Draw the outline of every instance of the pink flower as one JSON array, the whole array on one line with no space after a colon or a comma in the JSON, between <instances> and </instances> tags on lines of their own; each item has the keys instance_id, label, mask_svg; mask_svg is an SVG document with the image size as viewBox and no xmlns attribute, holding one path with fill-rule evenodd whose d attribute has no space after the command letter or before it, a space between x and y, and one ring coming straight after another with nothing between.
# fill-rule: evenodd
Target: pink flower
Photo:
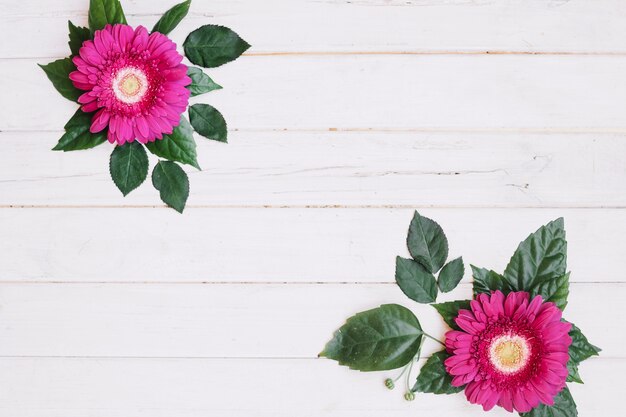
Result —
<instances>
[{"instance_id":1,"label":"pink flower","mask_svg":"<svg viewBox=\"0 0 626 417\"><path fill-rule=\"evenodd\" d=\"M138 139L142 144L162 138L164 134L170 134L179 123L181 115L186 109L190 92L184 87L191 83L191 79L186 75L187 67L181 63L182 57L176 50L176 45L163 34L156 32L149 34L145 28L140 26L135 29L127 25L117 24L95 32L94 39L85 42L73 60L78 70L72 72L69 77L77 88L86 91L78 100L84 112L92 112L97 111L93 117L90 129L92 133L101 131L108 126L108 140L112 143L116 142L120 145Z\"/></svg>"},{"instance_id":2,"label":"pink flower","mask_svg":"<svg viewBox=\"0 0 626 417\"><path fill-rule=\"evenodd\" d=\"M492 409L496 404L510 411L527 412L541 403L553 406L555 396L564 388L568 372L566 365L569 359L568 350L572 340L568 333L572 325L561 321L561 312L553 302L543 302L541 296L536 296L529 303L529 294L525 292L511 292L505 297L501 291L495 291L491 295L481 294L470 303L471 311L461 309L455 321L462 331L447 331L445 343L447 350L451 355L445 362L446 371L453 376L452 385L458 387L466 384L465 393L470 403L482 405L485 411Z\"/></svg>"}]
</instances>

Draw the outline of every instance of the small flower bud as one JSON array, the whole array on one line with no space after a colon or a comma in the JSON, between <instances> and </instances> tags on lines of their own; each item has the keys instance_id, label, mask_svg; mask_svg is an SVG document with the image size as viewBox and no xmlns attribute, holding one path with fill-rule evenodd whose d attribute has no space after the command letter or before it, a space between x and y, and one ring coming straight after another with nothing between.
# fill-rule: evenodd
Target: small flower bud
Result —
<instances>
[{"instance_id":1,"label":"small flower bud","mask_svg":"<svg viewBox=\"0 0 626 417\"><path fill-rule=\"evenodd\" d=\"M415 398L415 394L411 391L409 391L405 393L404 398L407 401L413 401Z\"/></svg>"},{"instance_id":2,"label":"small flower bud","mask_svg":"<svg viewBox=\"0 0 626 417\"><path fill-rule=\"evenodd\" d=\"M394 389L395 385L393 380L389 378L386 378L384 382L386 387L390 390Z\"/></svg>"}]
</instances>

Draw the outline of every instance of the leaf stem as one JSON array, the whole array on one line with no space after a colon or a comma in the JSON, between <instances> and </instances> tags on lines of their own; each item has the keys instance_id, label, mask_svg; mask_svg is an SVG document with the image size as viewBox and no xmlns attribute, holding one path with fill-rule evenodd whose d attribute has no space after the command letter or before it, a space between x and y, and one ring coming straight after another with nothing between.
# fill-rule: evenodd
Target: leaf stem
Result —
<instances>
[{"instance_id":1,"label":"leaf stem","mask_svg":"<svg viewBox=\"0 0 626 417\"><path fill-rule=\"evenodd\" d=\"M436 338L424 332L423 331L423 335L437 342L443 346L445 347L445 344Z\"/></svg>"}]
</instances>

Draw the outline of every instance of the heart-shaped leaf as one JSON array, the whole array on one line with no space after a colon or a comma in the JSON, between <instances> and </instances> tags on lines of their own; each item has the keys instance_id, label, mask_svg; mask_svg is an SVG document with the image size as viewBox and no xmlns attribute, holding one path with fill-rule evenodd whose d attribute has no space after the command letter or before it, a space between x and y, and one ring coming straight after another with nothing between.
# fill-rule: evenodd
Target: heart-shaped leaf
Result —
<instances>
[{"instance_id":1,"label":"heart-shaped leaf","mask_svg":"<svg viewBox=\"0 0 626 417\"><path fill-rule=\"evenodd\" d=\"M92 33L103 28L108 24L114 25L115 24L126 24L127 22L121 5L119 0L90 0L90 3L88 19L89 27Z\"/></svg>"},{"instance_id":2,"label":"heart-shaped leaf","mask_svg":"<svg viewBox=\"0 0 626 417\"><path fill-rule=\"evenodd\" d=\"M439 287L442 292L448 292L454 289L460 282L464 275L464 266L462 256L451 261L444 266L440 272L438 278L437 282Z\"/></svg>"},{"instance_id":3,"label":"heart-shaped leaf","mask_svg":"<svg viewBox=\"0 0 626 417\"><path fill-rule=\"evenodd\" d=\"M174 162L170 161L159 161L155 167L152 174L152 181L154 186L160 193L161 200L181 214L184 210L189 193L189 182L186 174L181 167Z\"/></svg>"},{"instance_id":4,"label":"heart-shaped leaf","mask_svg":"<svg viewBox=\"0 0 626 417\"><path fill-rule=\"evenodd\" d=\"M227 142L227 125L225 120L219 111L213 107L207 104L194 104L189 109L190 122L195 131L206 138L222 142Z\"/></svg>"},{"instance_id":5,"label":"heart-shaped leaf","mask_svg":"<svg viewBox=\"0 0 626 417\"><path fill-rule=\"evenodd\" d=\"M57 60L45 65L39 65L44 71L51 82L56 89L61 95L69 100L76 102L83 92L75 87L69 77L70 73L76 70L76 68L70 58L66 58Z\"/></svg>"},{"instance_id":6,"label":"heart-shaped leaf","mask_svg":"<svg viewBox=\"0 0 626 417\"><path fill-rule=\"evenodd\" d=\"M183 2L178 4L167 10L155 25L151 32L159 32L166 35L170 33L186 16L188 12L191 2L191 0L187 0Z\"/></svg>"},{"instance_id":7,"label":"heart-shaped leaf","mask_svg":"<svg viewBox=\"0 0 626 417\"><path fill-rule=\"evenodd\" d=\"M444 362L449 356L446 351L440 351L433 354L422 367L415 383L412 389L413 392L418 392L440 394L450 394L457 393L463 390L464 386L458 387L451 386L452 378L448 373L445 368Z\"/></svg>"},{"instance_id":8,"label":"heart-shaped leaf","mask_svg":"<svg viewBox=\"0 0 626 417\"><path fill-rule=\"evenodd\" d=\"M91 133L89 129L92 121L93 113L85 113L79 108L64 127L66 132L61 138L53 150L58 151L69 151L82 150L92 148L105 142L107 137L106 130L96 133Z\"/></svg>"},{"instance_id":9,"label":"heart-shaped leaf","mask_svg":"<svg viewBox=\"0 0 626 417\"><path fill-rule=\"evenodd\" d=\"M187 75L192 79L192 83L186 87L191 91L191 97L196 96L216 90L223 88L216 83L198 67L189 66L188 68Z\"/></svg>"},{"instance_id":10,"label":"heart-shaped leaf","mask_svg":"<svg viewBox=\"0 0 626 417\"><path fill-rule=\"evenodd\" d=\"M116 146L110 157L110 173L113 180L117 187L125 196L144 182L147 176L148 170L148 159L147 154L143 146L136 141Z\"/></svg>"},{"instance_id":11,"label":"heart-shaped leaf","mask_svg":"<svg viewBox=\"0 0 626 417\"><path fill-rule=\"evenodd\" d=\"M470 300L458 300L455 301L433 304L432 305L439 313L448 326L453 329L458 330L459 326L456 324L455 320L458 315L460 309L470 310Z\"/></svg>"},{"instance_id":12,"label":"heart-shaped leaf","mask_svg":"<svg viewBox=\"0 0 626 417\"><path fill-rule=\"evenodd\" d=\"M342 327L336 331L331 341L328 342L320 356L335 360L341 364L360 371L379 371L400 368L412 360L419 350L423 333L419 322L411 311L397 304L387 304L374 309L359 313L348 319Z\"/></svg>"},{"instance_id":13,"label":"heart-shaped leaf","mask_svg":"<svg viewBox=\"0 0 626 417\"><path fill-rule=\"evenodd\" d=\"M428 218L421 216L416 210L414 216L411 222L407 239L407 246L412 257L426 268L430 273L436 273L444 264L448 255L448 244L447 239L441 227L434 221Z\"/></svg>"},{"instance_id":14,"label":"heart-shaped leaf","mask_svg":"<svg viewBox=\"0 0 626 417\"><path fill-rule=\"evenodd\" d=\"M147 149L152 153L160 157L190 165L200 170L197 160L196 145L193 135L193 129L185 117L181 116L180 124L176 127L170 135L163 135L163 139L150 142L146 144Z\"/></svg>"},{"instance_id":15,"label":"heart-shaped leaf","mask_svg":"<svg viewBox=\"0 0 626 417\"><path fill-rule=\"evenodd\" d=\"M91 39L91 33L89 29L84 27L78 27L74 25L71 21L68 21L69 31L69 42L68 42L71 52L72 56L78 55L80 49L84 41Z\"/></svg>"},{"instance_id":16,"label":"heart-shaped leaf","mask_svg":"<svg viewBox=\"0 0 626 417\"><path fill-rule=\"evenodd\" d=\"M192 63L207 68L211 68L220 66L237 58L248 49L250 45L229 28L216 25L205 25L190 33L183 44L185 55Z\"/></svg>"},{"instance_id":17,"label":"heart-shaped leaf","mask_svg":"<svg viewBox=\"0 0 626 417\"><path fill-rule=\"evenodd\" d=\"M403 292L411 299L420 303L430 303L435 301L437 294L437 287L435 277L420 264L411 259L405 259L397 256L396 261L396 267L395 278L398 285Z\"/></svg>"}]
</instances>

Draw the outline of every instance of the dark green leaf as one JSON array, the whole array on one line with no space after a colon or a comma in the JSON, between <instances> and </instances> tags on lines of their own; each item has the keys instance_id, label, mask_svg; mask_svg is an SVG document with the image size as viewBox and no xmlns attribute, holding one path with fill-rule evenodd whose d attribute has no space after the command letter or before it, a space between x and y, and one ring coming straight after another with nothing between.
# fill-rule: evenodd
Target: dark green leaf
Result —
<instances>
[{"instance_id":1,"label":"dark green leaf","mask_svg":"<svg viewBox=\"0 0 626 417\"><path fill-rule=\"evenodd\" d=\"M567 244L565 239L564 220L560 218L540 228L523 241L518 247L505 270L503 276L513 290L530 292L534 286L556 277L560 277L566 274L566 254Z\"/></svg>"},{"instance_id":2,"label":"dark green leaf","mask_svg":"<svg viewBox=\"0 0 626 417\"><path fill-rule=\"evenodd\" d=\"M435 277L421 265L413 260L396 257L396 270L395 275L396 281L401 290L411 299L420 303L430 303L435 301L437 294L437 287Z\"/></svg>"},{"instance_id":3,"label":"dark green leaf","mask_svg":"<svg viewBox=\"0 0 626 417\"><path fill-rule=\"evenodd\" d=\"M57 60L46 65L38 65L42 68L53 85L62 96L72 101L77 101L80 96L83 92L75 87L69 78L69 74L77 69L69 57Z\"/></svg>"},{"instance_id":4,"label":"dark green leaf","mask_svg":"<svg viewBox=\"0 0 626 417\"><path fill-rule=\"evenodd\" d=\"M152 32L159 32L166 35L172 31L184 18L187 14L192 0L187 0L174 6L165 12L156 24L152 30Z\"/></svg>"},{"instance_id":5,"label":"dark green leaf","mask_svg":"<svg viewBox=\"0 0 626 417\"><path fill-rule=\"evenodd\" d=\"M176 127L170 135L164 135L162 140L158 140L145 144L150 152L160 157L174 161L190 165L200 170L197 160L196 145L193 135L193 131L191 126L185 117L181 116L180 124Z\"/></svg>"},{"instance_id":6,"label":"dark green leaf","mask_svg":"<svg viewBox=\"0 0 626 417\"><path fill-rule=\"evenodd\" d=\"M582 384L584 383L581 378L579 374L578 367L578 365L574 364L571 360L567 362L568 375L566 379L567 382L574 382Z\"/></svg>"},{"instance_id":7,"label":"dark green leaf","mask_svg":"<svg viewBox=\"0 0 626 417\"><path fill-rule=\"evenodd\" d=\"M578 365L589 357L599 355L601 349L591 344L578 327L571 323L572 327L570 330L569 335L572 339L572 344L570 345L568 353L570 358L567 364L568 372L567 382L575 382L582 383L582 380L578 372Z\"/></svg>"},{"instance_id":8,"label":"dark green leaf","mask_svg":"<svg viewBox=\"0 0 626 417\"><path fill-rule=\"evenodd\" d=\"M113 180L120 191L126 196L133 190L143 183L147 176L148 170L148 159L147 154L143 146L136 141L116 146L110 157L110 173Z\"/></svg>"},{"instance_id":9,"label":"dark green leaf","mask_svg":"<svg viewBox=\"0 0 626 417\"><path fill-rule=\"evenodd\" d=\"M512 290L502 276L494 271L483 268L479 268L473 265L471 265L473 277L473 290L474 296L483 293L490 294L492 291L499 290L506 294Z\"/></svg>"},{"instance_id":10,"label":"dark green leaf","mask_svg":"<svg viewBox=\"0 0 626 417\"><path fill-rule=\"evenodd\" d=\"M444 362L449 356L445 350L434 353L427 361L421 369L416 381L412 389L413 392L418 392L440 394L450 394L457 393L463 390L465 386L457 387L451 386L452 378L445 369Z\"/></svg>"},{"instance_id":11,"label":"dark green leaf","mask_svg":"<svg viewBox=\"0 0 626 417\"><path fill-rule=\"evenodd\" d=\"M61 150L66 151L82 150L92 148L105 142L107 137L106 130L96 133L92 133L89 131L91 124L93 113L85 113L79 108L65 126L65 133L61 138L53 150L57 151Z\"/></svg>"},{"instance_id":12,"label":"dark green leaf","mask_svg":"<svg viewBox=\"0 0 626 417\"><path fill-rule=\"evenodd\" d=\"M463 277L464 273L464 266L462 256L451 261L444 266L440 272L438 278L438 285L442 292L448 292L454 289L459 283Z\"/></svg>"},{"instance_id":13,"label":"dark green leaf","mask_svg":"<svg viewBox=\"0 0 626 417\"><path fill-rule=\"evenodd\" d=\"M69 31L69 42L68 42L71 52L72 56L78 55L80 49L84 41L91 39L91 33L89 29L84 27L78 27L74 25L71 21L68 21Z\"/></svg>"},{"instance_id":14,"label":"dark green leaf","mask_svg":"<svg viewBox=\"0 0 626 417\"><path fill-rule=\"evenodd\" d=\"M186 57L194 64L207 68L211 68L220 66L237 58L251 46L233 31L226 27L214 25L205 25L190 33L186 39L183 45Z\"/></svg>"},{"instance_id":15,"label":"dark green leaf","mask_svg":"<svg viewBox=\"0 0 626 417\"><path fill-rule=\"evenodd\" d=\"M190 122L195 131L206 138L222 142L227 142L227 124L220 112L213 107L207 104L195 104L189 107Z\"/></svg>"},{"instance_id":16,"label":"dark green leaf","mask_svg":"<svg viewBox=\"0 0 626 417\"><path fill-rule=\"evenodd\" d=\"M189 194L189 182L186 174L181 167L174 162L170 161L159 161L155 167L152 174L152 181L155 188L160 191L160 197L162 201L182 214Z\"/></svg>"},{"instance_id":17,"label":"dark green leaf","mask_svg":"<svg viewBox=\"0 0 626 417\"><path fill-rule=\"evenodd\" d=\"M190 90L192 98L193 97L215 90L223 88L215 82L199 68L191 66L188 67L187 75L192 79L192 83L186 87Z\"/></svg>"},{"instance_id":18,"label":"dark green leaf","mask_svg":"<svg viewBox=\"0 0 626 417\"><path fill-rule=\"evenodd\" d=\"M127 22L121 5L119 0L90 0L90 3L88 19L89 27L92 33L103 28L108 24L114 25L115 24L126 24Z\"/></svg>"},{"instance_id":19,"label":"dark green leaf","mask_svg":"<svg viewBox=\"0 0 626 417\"><path fill-rule=\"evenodd\" d=\"M545 279L545 280L532 287L530 291L530 296L533 297L537 295L541 295L544 301L554 302L560 310L564 310L567 304L567 299L569 292L569 280L570 272L564 275Z\"/></svg>"},{"instance_id":20,"label":"dark green leaf","mask_svg":"<svg viewBox=\"0 0 626 417\"><path fill-rule=\"evenodd\" d=\"M423 333L419 322L411 311L397 304L387 304L377 308L359 313L348 319L342 327L336 331L331 341L328 342L320 356L335 360L341 364L360 371L377 371L394 369L402 367L412 360L419 350Z\"/></svg>"},{"instance_id":21,"label":"dark green leaf","mask_svg":"<svg viewBox=\"0 0 626 417\"><path fill-rule=\"evenodd\" d=\"M455 321L456 318L460 309L470 310L470 300L458 300L456 301L433 304L432 305L439 313L448 326L453 329L458 330L459 328Z\"/></svg>"},{"instance_id":22,"label":"dark green leaf","mask_svg":"<svg viewBox=\"0 0 626 417\"><path fill-rule=\"evenodd\" d=\"M574 417L578 416L576 405L568 388L566 386L555 398L553 407L542 404L527 413L520 413L520 416L525 417Z\"/></svg>"},{"instance_id":23,"label":"dark green leaf","mask_svg":"<svg viewBox=\"0 0 626 417\"><path fill-rule=\"evenodd\" d=\"M437 223L430 219L422 216L415 210L414 216L411 222L407 239L407 246L412 257L426 268L430 273L436 273L444 264L448 255L448 244L447 239L442 229Z\"/></svg>"}]
</instances>

